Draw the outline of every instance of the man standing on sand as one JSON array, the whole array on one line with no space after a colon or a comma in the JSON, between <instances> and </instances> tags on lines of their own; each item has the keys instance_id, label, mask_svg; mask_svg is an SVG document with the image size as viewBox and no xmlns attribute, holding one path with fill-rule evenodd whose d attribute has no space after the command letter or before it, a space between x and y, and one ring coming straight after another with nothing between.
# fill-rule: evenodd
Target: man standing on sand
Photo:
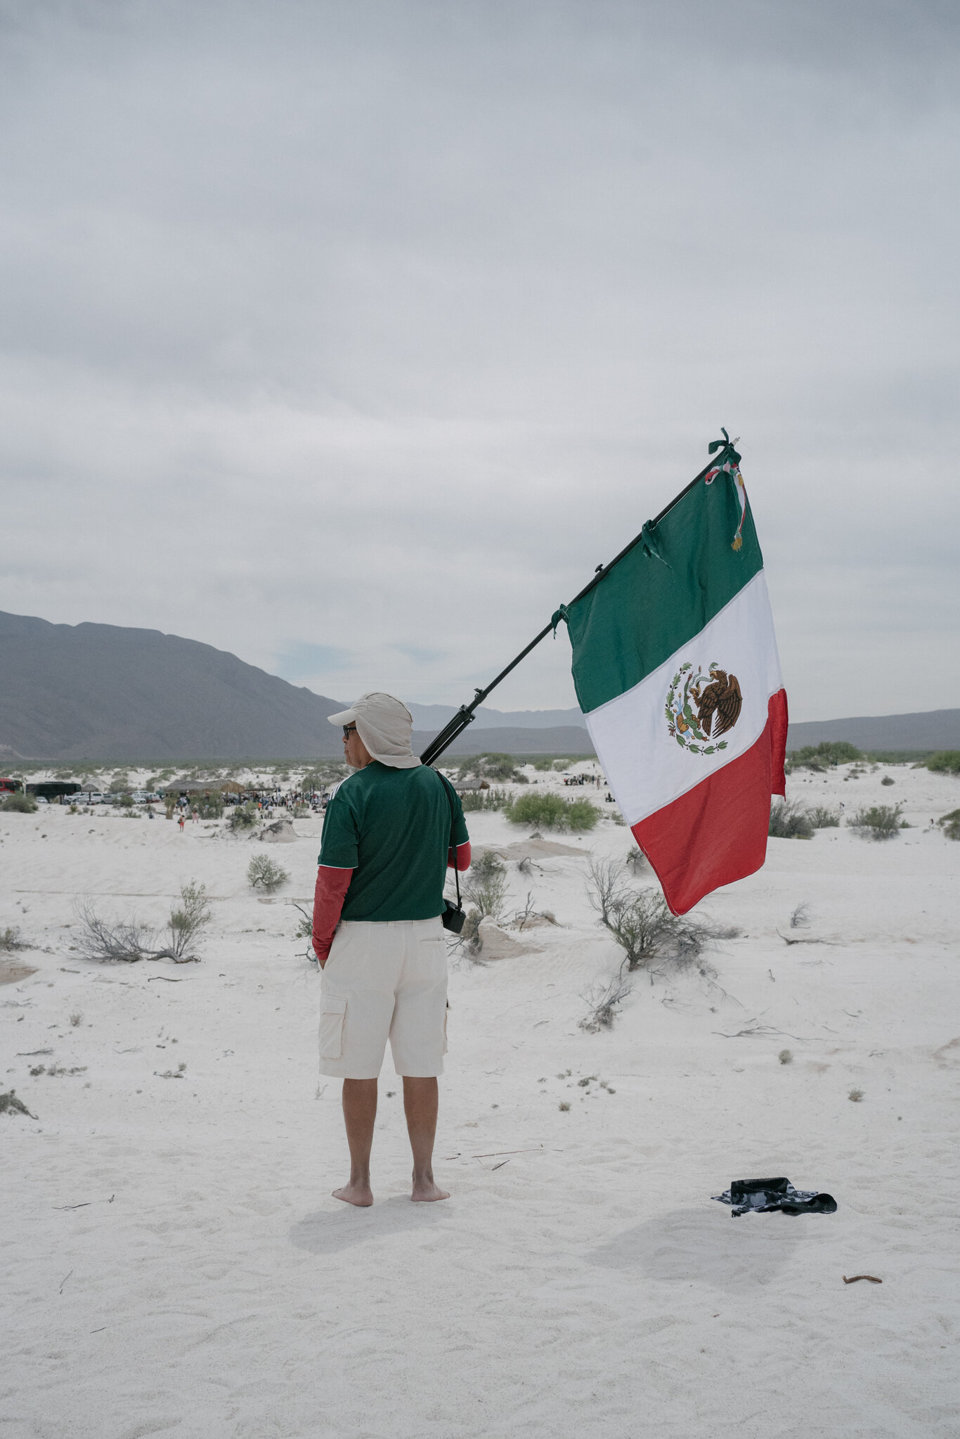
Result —
<instances>
[{"instance_id":1,"label":"man standing on sand","mask_svg":"<svg viewBox=\"0 0 960 1439\"><path fill-rule=\"evenodd\" d=\"M313 917L313 945L321 971L320 1073L343 1079L342 1103L351 1164L350 1181L333 1196L360 1207L373 1204L369 1167L378 1094L378 1079L388 1037L397 1074L402 1075L405 1113L413 1160L413 1201L436 1201L449 1196L433 1182L432 1159L438 1111L438 1081L446 1045L447 956L441 917L445 906L443 887L448 863L464 871L470 863L470 845L459 799L434 770L422 765L411 749L412 716L400 701L382 691L362 695L349 709L329 717L329 723L343 726L344 756L355 772L338 787L325 812Z\"/></svg>"}]
</instances>

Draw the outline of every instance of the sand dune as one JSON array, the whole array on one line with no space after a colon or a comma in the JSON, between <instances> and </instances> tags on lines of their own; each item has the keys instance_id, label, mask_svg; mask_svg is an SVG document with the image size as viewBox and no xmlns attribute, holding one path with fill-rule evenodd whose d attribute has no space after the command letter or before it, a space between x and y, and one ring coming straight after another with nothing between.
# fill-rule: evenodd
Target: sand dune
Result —
<instances>
[{"instance_id":1,"label":"sand dune","mask_svg":"<svg viewBox=\"0 0 960 1439\"><path fill-rule=\"evenodd\" d=\"M614 973L620 955L587 901L588 860L624 857L630 837L608 814L590 836L547 835L537 847L496 813L468 815L474 843L508 854L509 900L498 932L523 948L504 957L452 955L450 1049L435 1167L452 1200L412 1206L398 1083L387 1064L381 1085L372 1210L350 1210L328 1196L346 1174L337 1082L316 1077L316 979L295 930L314 879L320 821L296 819L296 841L269 852L292 876L277 896L257 898L245 878L257 841L226 837L221 826L48 811L0 817L0 932L14 926L33 947L7 954L0 992L3 1079L32 1114L0 1113L5 1244L0 1432L11 1439L335 1439L469 1439L532 1436L928 1439L956 1434L958 1289L959 849L930 820L960 805L960 782L922 770L887 766L790 777L791 798L832 807L901 802L911 828L879 845L845 827L820 831L811 842L773 840L764 871L709 898L696 913L739 935L713 943L700 970L639 975L611 1031L582 1030L590 988ZM186 881L205 884L215 911L199 964L95 965L77 958L75 899L88 896L105 914L161 925ZM732 1215L712 1198L737 1178L778 1174L837 1197L834 1216ZM528 900L557 921L517 931L508 921ZM863 1272L883 1282L843 1284Z\"/></svg>"}]
</instances>

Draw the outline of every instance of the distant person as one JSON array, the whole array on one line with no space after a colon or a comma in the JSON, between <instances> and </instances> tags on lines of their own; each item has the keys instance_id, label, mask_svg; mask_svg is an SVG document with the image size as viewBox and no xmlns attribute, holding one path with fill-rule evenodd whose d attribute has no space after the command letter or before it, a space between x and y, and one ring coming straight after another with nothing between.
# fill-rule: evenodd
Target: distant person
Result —
<instances>
[{"instance_id":1,"label":"distant person","mask_svg":"<svg viewBox=\"0 0 960 1439\"><path fill-rule=\"evenodd\" d=\"M412 1200L435 1201L449 1197L434 1181L432 1162L438 1111L438 1081L446 1047L447 953L440 917L445 909L443 890L447 865L466 870L470 861L469 839L459 799L436 772L422 764L411 750L412 717L404 704L386 693L363 694L349 709L329 717L329 723L343 726L344 755L353 772L338 788L326 808L313 913L313 945L321 971L320 1071L343 1080L342 1103L350 1160L350 1179L333 1196L358 1207L371 1205L370 1159L378 1095L378 1078L389 1037L396 1072L402 1077L406 1123L413 1159Z\"/></svg>"},{"instance_id":2,"label":"distant person","mask_svg":"<svg viewBox=\"0 0 960 1439\"><path fill-rule=\"evenodd\" d=\"M184 831L185 825L185 816L183 811L181 810L178 816L178 826L181 833Z\"/></svg>"}]
</instances>

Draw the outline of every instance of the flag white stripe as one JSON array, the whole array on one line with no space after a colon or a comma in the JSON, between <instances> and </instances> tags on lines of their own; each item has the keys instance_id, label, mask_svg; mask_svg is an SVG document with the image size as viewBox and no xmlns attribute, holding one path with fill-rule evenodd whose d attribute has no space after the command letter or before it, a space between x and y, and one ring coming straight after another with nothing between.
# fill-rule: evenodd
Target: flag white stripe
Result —
<instances>
[{"instance_id":1,"label":"flag white stripe","mask_svg":"<svg viewBox=\"0 0 960 1439\"><path fill-rule=\"evenodd\" d=\"M767 724L769 698L783 687L766 581L761 570L700 632L636 686L585 715L588 729L620 810L630 827L673 801L751 748ZM689 662L703 670L713 661L739 681L744 703L736 726L721 737L727 746L712 755L696 754L678 744L669 731L665 712L669 692L680 665Z\"/></svg>"}]
</instances>

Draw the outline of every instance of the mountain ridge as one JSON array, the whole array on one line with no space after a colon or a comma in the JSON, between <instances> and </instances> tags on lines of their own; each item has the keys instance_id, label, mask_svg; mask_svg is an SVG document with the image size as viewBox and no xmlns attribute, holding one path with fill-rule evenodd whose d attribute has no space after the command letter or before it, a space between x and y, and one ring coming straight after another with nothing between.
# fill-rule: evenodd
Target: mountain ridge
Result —
<instances>
[{"instance_id":1,"label":"mountain ridge","mask_svg":"<svg viewBox=\"0 0 960 1439\"><path fill-rule=\"evenodd\" d=\"M0 611L0 762L159 761L326 758L342 754L341 736L325 720L348 704L294 685L211 645L154 630L86 622L73 626ZM480 706L475 719L449 748L451 755L467 755L489 750L523 754L591 754L593 745L577 708L504 712ZM788 749L829 740L845 740L867 750L903 751L960 748L960 709L875 717L866 716L790 724ZM412 704L415 752L420 752L457 710L454 706Z\"/></svg>"}]
</instances>

